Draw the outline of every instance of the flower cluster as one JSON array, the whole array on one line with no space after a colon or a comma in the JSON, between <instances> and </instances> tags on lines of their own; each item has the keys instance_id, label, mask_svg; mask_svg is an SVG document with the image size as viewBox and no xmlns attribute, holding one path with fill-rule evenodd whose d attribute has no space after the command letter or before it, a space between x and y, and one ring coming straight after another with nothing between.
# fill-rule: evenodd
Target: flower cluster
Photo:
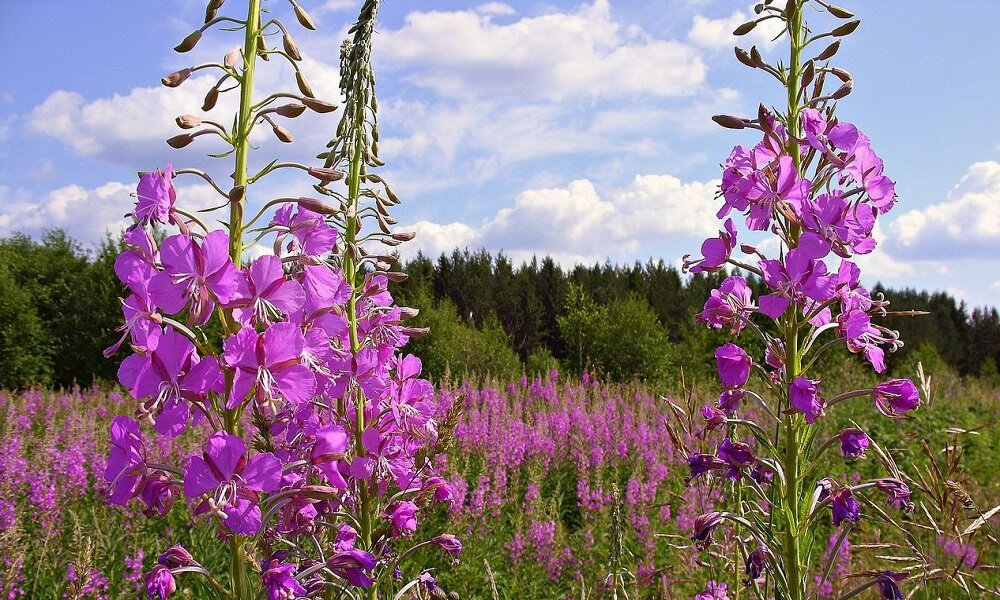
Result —
<instances>
[{"instance_id":1,"label":"flower cluster","mask_svg":"<svg viewBox=\"0 0 1000 600\"><path fill-rule=\"evenodd\" d=\"M865 289L855 257L874 251L876 221L896 204L895 188L869 138L854 125L835 116L834 101L848 94L852 85L849 74L828 64L839 47L839 40L811 60L804 60L803 51L816 38L845 36L858 26L855 20L815 37L803 20L804 0L790 0L782 8L766 3L757 6L757 17L736 31L741 36L766 19L782 21L791 47L787 65L769 66L757 51L736 50L740 62L775 76L788 91L787 113L771 111L762 106L754 120L720 115L715 121L732 129L756 129L762 136L754 146L736 146L723 166L718 217L725 220L718 236L704 240L701 258L684 260L691 272L718 271L731 266L745 273L731 275L709 296L697 321L735 336L749 330L760 337L766 355L759 361L735 343L726 343L715 351L721 392L717 403L702 408L706 431L723 432L714 452L694 452L689 455L690 479L719 474L734 482L733 489L748 492L755 502L737 501L737 512L712 511L696 519L693 538L702 548L711 543L712 531L728 519L750 535L746 552L747 585L757 587L757 595L773 593L796 600L806 594L805 566L811 563L798 539L815 526L822 511L829 509L833 525L842 529L827 562L833 562L851 527L862 518L859 495L871 489L885 493L891 507L910 509L909 490L897 471L891 477L854 485L843 485L829 478L812 479L817 457L838 444L846 460L861 460L874 442L860 427L848 428L824 444L813 444L817 424L838 402L868 396L881 413L896 418L917 407L921 398L911 380L891 379L870 389L838 392L812 374L818 356L839 346L862 356L878 374L886 371L885 355L901 346L897 333L876 322L889 313L885 299ZM736 241L741 235L756 239L766 234L771 235L780 251L769 257L757 246ZM882 576L866 585L878 587L886 598L897 595L895 577ZM752 419L743 407L749 402L762 406L769 422ZM850 19L849 11L819 2L835 18ZM755 299L747 274L757 276L764 290ZM841 89L825 95L824 81L841 79ZM815 581L822 589L830 569ZM735 221L739 216L747 232L743 234Z\"/></svg>"},{"instance_id":2,"label":"flower cluster","mask_svg":"<svg viewBox=\"0 0 1000 600\"><path fill-rule=\"evenodd\" d=\"M403 322L417 311L395 305L387 287L392 274L384 262L366 260L365 240L395 246L411 234L357 235L367 214L359 206L362 170L378 159L351 151L341 157L349 171L347 195L316 185L318 192L341 199L338 207L315 198L281 199L267 203L253 220L243 216L249 178L238 157L233 188L226 196L231 219L220 229L211 229L179 206L173 176L188 171L160 170L140 174L132 225L124 234L125 249L114 268L127 290L121 339L106 351L110 355L127 342L133 353L123 360L117 378L138 403L136 418L117 416L111 424L111 451L105 476L115 505L141 499L150 514L165 514L182 493L194 515L215 524L221 537L229 540L234 568L231 595L243 599L259 588L275 599L325 594L330 585L369 587L394 569L403 541L417 531L420 509L434 501L448 501L451 493L428 458L440 448L433 386L421 376L421 361L399 352L413 335L424 333ZM251 150L245 138L258 119L271 122L270 112L294 118L308 107L321 114L335 107L315 99L297 69L302 104L266 109L274 96L257 106L258 114L238 117L232 139L239 158ZM143 422L161 436L175 437L192 428L203 443L181 466L152 463L147 459ZM222 585L182 549L176 549L145 577L148 594L164 599L175 591L174 575L194 571ZM354 44L364 53L345 73L349 103L369 91L354 89L349 69L370 68L367 45L376 4L368 3ZM242 27L262 32L276 23L290 61L297 62L287 29L278 21L259 23L259 1L251 1L250 19ZM245 261L244 238L272 208L270 221L253 229L256 242L270 240L272 251ZM344 176L336 167L298 167L326 184ZM260 578L252 583L247 576L246 556L258 557ZM251 70L241 71L241 97L252 95ZM157 242L153 230L167 227L178 231ZM201 30L177 47L180 52L197 43ZM296 19L311 29L309 17L295 5ZM222 68L232 75L237 57L228 55ZM388 223L384 202L378 202L379 224ZM202 121L181 116L182 129ZM282 141L291 141L287 130L274 126ZM243 55L256 59L258 40ZM329 548L316 548L326 539L336 539ZM363 127L344 127L350 136ZM222 335L208 333L211 322ZM359 118L353 108L344 118Z\"/></svg>"}]
</instances>

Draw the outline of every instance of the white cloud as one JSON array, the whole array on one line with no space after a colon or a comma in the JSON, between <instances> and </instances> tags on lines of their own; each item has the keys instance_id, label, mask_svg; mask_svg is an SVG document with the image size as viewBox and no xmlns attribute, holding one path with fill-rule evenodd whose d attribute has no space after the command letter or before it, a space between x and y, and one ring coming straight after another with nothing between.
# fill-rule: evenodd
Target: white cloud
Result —
<instances>
[{"instance_id":1,"label":"white cloud","mask_svg":"<svg viewBox=\"0 0 1000 600\"><path fill-rule=\"evenodd\" d=\"M741 11L737 11L725 18L713 19L697 14L693 19L692 26L687 35L688 42L697 46L712 49L732 48L737 45L750 47L753 43L766 48L776 44L773 40L782 29L780 21L774 19L758 24L747 36L739 37L733 35L733 31L751 18L749 14Z\"/></svg>"},{"instance_id":2,"label":"white cloud","mask_svg":"<svg viewBox=\"0 0 1000 600\"><path fill-rule=\"evenodd\" d=\"M537 254L559 256L568 262L589 262L599 257L625 258L650 252L651 248L673 237L710 235L719 228L714 214L718 204L714 197L719 181L685 183L670 175L637 175L628 187L601 194L589 179L579 179L561 187L525 190L516 197L512 206L502 208L477 226L456 222L444 224L422 221L409 227L419 234L407 252L414 253L419 249L429 255L447 252L456 247L502 249L517 261Z\"/></svg>"},{"instance_id":3,"label":"white cloud","mask_svg":"<svg viewBox=\"0 0 1000 600\"><path fill-rule=\"evenodd\" d=\"M133 209L135 185L112 181L93 188L87 188L74 184L52 190L39 200L35 199L24 190L13 191L5 187L0 187L0 237L16 231L28 234L37 234L49 229L64 228L73 238L85 242L97 242L107 233L120 233L130 223L124 216ZM178 186L178 195L184 198L184 208L191 211L219 204L219 196L207 185Z\"/></svg>"},{"instance_id":4,"label":"white cloud","mask_svg":"<svg viewBox=\"0 0 1000 600\"><path fill-rule=\"evenodd\" d=\"M887 244L893 255L906 259L947 261L965 258L995 258L1000 250L1000 163L987 161L973 164L944 201L924 208L911 210L900 215L889 226L890 235Z\"/></svg>"},{"instance_id":5,"label":"white cloud","mask_svg":"<svg viewBox=\"0 0 1000 600\"><path fill-rule=\"evenodd\" d=\"M381 56L391 68L405 72L409 81L450 97L516 98L521 101L543 99L558 101L570 97L597 98L618 98L641 94L657 96L687 96L697 91L704 82L706 70L696 49L675 40L655 39L623 27L613 19L609 0L596 0L571 12L557 12L522 18L507 24L495 23L493 16L511 13L495 2L487 5L487 10L410 12L401 29L384 31L381 39Z\"/></svg>"},{"instance_id":6,"label":"white cloud","mask_svg":"<svg viewBox=\"0 0 1000 600\"><path fill-rule=\"evenodd\" d=\"M491 2L480 5L475 9L482 14L489 15L502 15L507 16L516 14L516 10L514 8L507 4L499 2Z\"/></svg>"}]
</instances>

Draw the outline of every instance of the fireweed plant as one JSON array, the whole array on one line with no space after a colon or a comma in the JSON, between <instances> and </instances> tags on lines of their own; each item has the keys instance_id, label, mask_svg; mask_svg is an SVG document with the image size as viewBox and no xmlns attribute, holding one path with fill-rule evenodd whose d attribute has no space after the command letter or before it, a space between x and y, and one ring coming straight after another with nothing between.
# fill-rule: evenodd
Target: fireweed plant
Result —
<instances>
[{"instance_id":1,"label":"fireweed plant","mask_svg":"<svg viewBox=\"0 0 1000 600\"><path fill-rule=\"evenodd\" d=\"M433 458L447 444L449 423L437 424L432 384L420 377L420 360L399 353L410 337L425 333L403 323L417 311L394 305L386 284L406 276L390 270L393 257L370 250L375 243L394 248L413 234L392 232L388 209L400 201L373 169L380 166L371 40L378 2L367 0L341 49L341 93L345 104L335 138L320 156L322 167L274 160L254 174L248 170L251 131L265 123L282 142L291 142L291 134L277 119L332 112L338 107L316 98L300 67L303 58L287 27L254 0L247 0L246 18L217 16L224 0L210 0L204 24L174 49L189 52L212 27L243 33L243 46L227 53L223 61L185 68L162 79L167 87L176 87L198 70L221 71L219 82L209 90L202 110L211 111L221 93L238 93L240 106L231 126L187 114L176 119L185 132L167 141L177 149L206 134L224 139L235 164L228 191L201 170L168 168L140 174L132 226L123 234L127 249L117 258L116 271L130 294L123 301L123 339L108 349L109 356L127 341L133 352L122 363L118 378L138 403L135 415L114 417L106 476L112 503L143 502L150 516L165 514L182 493L198 521L212 523L229 552L230 573L211 573L180 545L167 549L144 581L151 597L166 598L176 590L178 576L202 576L225 598L375 598L421 586L433 591L435 578L428 572L404 576L397 564L415 548L433 545L456 557L462 545L452 534L413 541L421 510L433 502L450 502L451 490L436 473ZM244 213L252 186L273 171L299 169L311 177L318 194L326 198L282 198L269 201L249 220ZM207 181L225 201L200 213L224 212L219 229L210 229L201 216L178 207L173 177L193 174ZM187 429L204 438L200 450L181 465L155 464L147 460L148 435L176 437ZM294 68L297 90L254 99L254 73L259 60L285 60ZM289 0L299 25L314 30L312 18L293 0ZM250 261L245 248L266 240L273 250ZM173 228L158 244L152 227ZM270 48L269 41L279 37L281 48Z\"/></svg>"},{"instance_id":2,"label":"fireweed plant","mask_svg":"<svg viewBox=\"0 0 1000 600\"><path fill-rule=\"evenodd\" d=\"M721 345L715 353L722 388L718 402L703 408L704 432L721 432L713 453L689 453L690 479L715 476L732 482L726 503L731 509L710 512L697 518L692 537L701 549L710 546L714 530L727 521L736 531L741 554L731 564L734 575L755 597L800 600L814 596L830 576L836 555L863 515L894 524L892 511L911 511L910 492L889 454L857 424L828 439L818 439L818 422L829 411L868 398L882 414L896 419L920 403L918 388L908 379L891 379L866 390L836 390L835 382L814 380L814 367L819 356L840 347L862 356L878 374L885 370L884 353L900 347L898 334L875 322L889 313L883 297L871 294L859 283L860 269L851 258L873 251L876 219L893 208L897 195L867 135L836 116L837 101L850 93L854 82L848 72L829 63L842 42L860 24L849 11L818 0L766 1L755 6L756 17L734 31L742 36L764 21L779 21L789 45L788 63L768 64L756 49L735 51L740 63L774 77L788 92L784 110L761 108L754 120L720 115L713 119L725 128L759 130L762 139L753 147L736 146L724 165L720 194L722 231L702 244L702 257L684 262L690 272L718 271L728 264L761 278L768 292L754 299L746 279L733 274L710 294L698 321L736 336L749 331L763 339L764 356L755 358L734 342ZM864 458L871 450L888 470L886 477L851 485L823 475L823 454L838 452L851 461ZM899 585L909 574L888 570L872 572L842 598L851 598L874 586L883 599L903 599ZM777 239L775 256L767 257L758 246L740 245L733 213L742 213L748 231L772 233ZM841 24L828 32L814 33L803 19L809 10L841 20ZM740 592L741 584L711 581L699 598L723 598ZM818 558L826 545L817 532L829 514L836 532L825 561ZM748 404L759 405L766 417L754 421L746 409ZM732 255L737 248L750 259L739 260Z\"/></svg>"}]
</instances>

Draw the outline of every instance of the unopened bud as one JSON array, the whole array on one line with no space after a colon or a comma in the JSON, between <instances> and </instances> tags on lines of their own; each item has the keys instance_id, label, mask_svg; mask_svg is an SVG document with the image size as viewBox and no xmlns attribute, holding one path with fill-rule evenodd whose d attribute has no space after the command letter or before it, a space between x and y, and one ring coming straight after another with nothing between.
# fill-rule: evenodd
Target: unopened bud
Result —
<instances>
[{"instance_id":1,"label":"unopened bud","mask_svg":"<svg viewBox=\"0 0 1000 600\"><path fill-rule=\"evenodd\" d=\"M853 88L853 81L849 81L846 82L831 95L831 99L838 100L843 98L850 94Z\"/></svg>"},{"instance_id":2,"label":"unopened bud","mask_svg":"<svg viewBox=\"0 0 1000 600\"><path fill-rule=\"evenodd\" d=\"M843 19L849 19L853 17L854 13L844 8L832 5L827 5L827 9L829 13L835 17Z\"/></svg>"},{"instance_id":3,"label":"unopened bud","mask_svg":"<svg viewBox=\"0 0 1000 600\"><path fill-rule=\"evenodd\" d=\"M742 36L752 31L756 26L758 22L757 20L753 20L742 24L733 31L733 35L738 36Z\"/></svg>"},{"instance_id":4,"label":"unopened bud","mask_svg":"<svg viewBox=\"0 0 1000 600\"><path fill-rule=\"evenodd\" d=\"M228 194L228 198L230 202L235 204L241 202L244 198L246 189L244 185L235 186L230 190Z\"/></svg>"},{"instance_id":5,"label":"unopened bud","mask_svg":"<svg viewBox=\"0 0 1000 600\"><path fill-rule=\"evenodd\" d=\"M383 273L390 282L398 283L402 283L408 279L408 275L405 273L394 271L387 271Z\"/></svg>"},{"instance_id":6,"label":"unopened bud","mask_svg":"<svg viewBox=\"0 0 1000 600\"><path fill-rule=\"evenodd\" d=\"M312 98L316 97L311 87L305 78L300 71L296 71L296 81L298 88L303 95Z\"/></svg>"},{"instance_id":7,"label":"unopened bud","mask_svg":"<svg viewBox=\"0 0 1000 600\"><path fill-rule=\"evenodd\" d=\"M318 99L308 97L303 99L303 104L315 112L320 113L326 113L331 112L337 109L337 105Z\"/></svg>"},{"instance_id":8,"label":"unopened bud","mask_svg":"<svg viewBox=\"0 0 1000 600\"><path fill-rule=\"evenodd\" d=\"M202 119L194 115L181 115L175 118L177 126L183 129L191 129L198 126L202 123Z\"/></svg>"},{"instance_id":9,"label":"unopened bud","mask_svg":"<svg viewBox=\"0 0 1000 600\"><path fill-rule=\"evenodd\" d=\"M840 37L845 36L850 34L856 30L860 24L860 20L855 20L844 24L836 28L830 32L832 36L836 37Z\"/></svg>"},{"instance_id":10,"label":"unopened bud","mask_svg":"<svg viewBox=\"0 0 1000 600\"><path fill-rule=\"evenodd\" d=\"M741 244L740 248L742 253L749 255L756 253L756 248L749 244Z\"/></svg>"},{"instance_id":11,"label":"unopened bud","mask_svg":"<svg viewBox=\"0 0 1000 600\"><path fill-rule=\"evenodd\" d=\"M762 57L759 51L756 46L752 46L750 52L750 57L753 62L755 66L759 67L765 65Z\"/></svg>"},{"instance_id":12,"label":"unopened bud","mask_svg":"<svg viewBox=\"0 0 1000 600\"><path fill-rule=\"evenodd\" d=\"M333 168L315 167L310 167L307 171L309 175L325 182L332 182L340 180L344 177L344 173Z\"/></svg>"},{"instance_id":13,"label":"unopened bud","mask_svg":"<svg viewBox=\"0 0 1000 600\"><path fill-rule=\"evenodd\" d=\"M416 234L415 232L399 232L392 234L393 238L401 242L406 242L410 241L415 238Z\"/></svg>"},{"instance_id":14,"label":"unopened bud","mask_svg":"<svg viewBox=\"0 0 1000 600\"><path fill-rule=\"evenodd\" d=\"M419 309L411 307L403 306L399 307L400 311L400 319L408 319L413 318L419 315Z\"/></svg>"},{"instance_id":15,"label":"unopened bud","mask_svg":"<svg viewBox=\"0 0 1000 600\"><path fill-rule=\"evenodd\" d=\"M315 30L316 26L308 13L297 4L294 7L295 15L300 25L309 30Z\"/></svg>"},{"instance_id":16,"label":"unopened bud","mask_svg":"<svg viewBox=\"0 0 1000 600\"><path fill-rule=\"evenodd\" d=\"M274 113L286 118L295 118L301 115L306 110L306 106L303 104L292 103L277 107Z\"/></svg>"},{"instance_id":17,"label":"unopened bud","mask_svg":"<svg viewBox=\"0 0 1000 600\"><path fill-rule=\"evenodd\" d=\"M183 53L190 51L195 47L202 37L202 32L200 29L193 32L183 39L174 49L176 52Z\"/></svg>"},{"instance_id":18,"label":"unopened bud","mask_svg":"<svg viewBox=\"0 0 1000 600\"><path fill-rule=\"evenodd\" d=\"M724 128L733 129L741 129L745 128L745 122L743 119L729 115L716 115L711 118L712 120Z\"/></svg>"},{"instance_id":19,"label":"unopened bud","mask_svg":"<svg viewBox=\"0 0 1000 600\"><path fill-rule=\"evenodd\" d=\"M177 87L189 78L192 72L190 68L186 68L175 72L161 79L161 83L165 86L170 87Z\"/></svg>"},{"instance_id":20,"label":"unopened bud","mask_svg":"<svg viewBox=\"0 0 1000 600\"><path fill-rule=\"evenodd\" d=\"M338 212L336 208L318 199L302 197L297 200L298 207L314 212L325 215L333 215Z\"/></svg>"},{"instance_id":21,"label":"unopened bud","mask_svg":"<svg viewBox=\"0 0 1000 600\"><path fill-rule=\"evenodd\" d=\"M811 60L806 63L803 69L802 80L801 85L803 88L809 85L812 81L815 74L814 62Z\"/></svg>"},{"instance_id":22,"label":"unopened bud","mask_svg":"<svg viewBox=\"0 0 1000 600\"><path fill-rule=\"evenodd\" d=\"M194 137L192 134L181 134L172 137L167 140L168 145L176 149L182 148L188 145L193 141Z\"/></svg>"},{"instance_id":23,"label":"unopened bud","mask_svg":"<svg viewBox=\"0 0 1000 600\"><path fill-rule=\"evenodd\" d=\"M837 40L832 43L817 56L816 60L824 61L830 59L836 54L839 49L841 41Z\"/></svg>"},{"instance_id":24,"label":"unopened bud","mask_svg":"<svg viewBox=\"0 0 1000 600\"><path fill-rule=\"evenodd\" d=\"M203 111L208 112L214 108L217 102L219 95L219 89L216 87L212 87L208 92L205 97L204 102L202 108Z\"/></svg>"},{"instance_id":25,"label":"unopened bud","mask_svg":"<svg viewBox=\"0 0 1000 600\"><path fill-rule=\"evenodd\" d=\"M737 60L743 64L751 68L757 68L756 64L751 58L748 52L742 48L736 47L735 52Z\"/></svg>"},{"instance_id":26,"label":"unopened bud","mask_svg":"<svg viewBox=\"0 0 1000 600\"><path fill-rule=\"evenodd\" d=\"M302 56L296 43L290 35L286 33L283 37L283 47L286 54L292 59L296 61L302 61Z\"/></svg>"},{"instance_id":27,"label":"unopened bud","mask_svg":"<svg viewBox=\"0 0 1000 600\"><path fill-rule=\"evenodd\" d=\"M261 57L261 59L265 61L269 61L269 56L267 53L268 49L266 45L266 41L262 33L257 38L257 46L256 51L257 55Z\"/></svg>"},{"instance_id":28,"label":"unopened bud","mask_svg":"<svg viewBox=\"0 0 1000 600\"><path fill-rule=\"evenodd\" d=\"M236 65L240 55L240 49L237 47L232 49L225 55L224 60L224 66L228 68L232 68Z\"/></svg>"}]
</instances>

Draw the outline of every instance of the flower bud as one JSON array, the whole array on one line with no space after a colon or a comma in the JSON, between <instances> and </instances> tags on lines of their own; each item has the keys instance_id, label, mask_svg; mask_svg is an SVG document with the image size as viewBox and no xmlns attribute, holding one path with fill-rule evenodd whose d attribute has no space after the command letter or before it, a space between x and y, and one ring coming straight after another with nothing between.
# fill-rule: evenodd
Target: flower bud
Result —
<instances>
[{"instance_id":1,"label":"flower bud","mask_svg":"<svg viewBox=\"0 0 1000 600\"><path fill-rule=\"evenodd\" d=\"M202 123L202 119L194 115L181 115L175 118L176 125L182 129L191 129L198 126Z\"/></svg>"},{"instance_id":2,"label":"flower bud","mask_svg":"<svg viewBox=\"0 0 1000 600\"><path fill-rule=\"evenodd\" d=\"M805 87L809 85L812 81L815 74L814 60L810 60L804 65L801 83L801 87Z\"/></svg>"},{"instance_id":3,"label":"flower bud","mask_svg":"<svg viewBox=\"0 0 1000 600\"><path fill-rule=\"evenodd\" d=\"M147 594L150 598L156 598L163 600L172 595L176 590L176 583L170 570L162 565L156 565L145 577L145 586Z\"/></svg>"},{"instance_id":4,"label":"flower bud","mask_svg":"<svg viewBox=\"0 0 1000 600\"><path fill-rule=\"evenodd\" d=\"M272 130L275 135L281 142L286 143L290 143L293 141L293 137L290 131L284 127L276 124L272 126Z\"/></svg>"},{"instance_id":5,"label":"flower bud","mask_svg":"<svg viewBox=\"0 0 1000 600\"><path fill-rule=\"evenodd\" d=\"M315 112L320 113L326 113L331 112L337 109L337 105L324 101L308 97L303 99L303 104Z\"/></svg>"},{"instance_id":6,"label":"flower bud","mask_svg":"<svg viewBox=\"0 0 1000 600\"><path fill-rule=\"evenodd\" d=\"M309 30L315 30L316 27L309 14L297 4L295 3L294 8L295 15L300 25Z\"/></svg>"},{"instance_id":7,"label":"flower bud","mask_svg":"<svg viewBox=\"0 0 1000 600\"><path fill-rule=\"evenodd\" d=\"M856 30L860 24L860 20L855 20L844 24L836 28L830 32L832 36L836 37L840 37L845 36L850 34Z\"/></svg>"},{"instance_id":8,"label":"flower bud","mask_svg":"<svg viewBox=\"0 0 1000 600\"><path fill-rule=\"evenodd\" d=\"M756 66L760 67L766 64L763 59L759 51L756 46L752 46L750 52L750 57Z\"/></svg>"},{"instance_id":9,"label":"flower bud","mask_svg":"<svg viewBox=\"0 0 1000 600\"><path fill-rule=\"evenodd\" d=\"M829 13L835 17L843 19L849 19L853 17L854 13L844 8L837 6L828 4L826 7Z\"/></svg>"},{"instance_id":10,"label":"flower bud","mask_svg":"<svg viewBox=\"0 0 1000 600\"><path fill-rule=\"evenodd\" d=\"M753 30L756 26L758 22L757 20L753 20L742 24L733 31L733 35L738 36L742 36L747 34Z\"/></svg>"},{"instance_id":11,"label":"flower bud","mask_svg":"<svg viewBox=\"0 0 1000 600\"><path fill-rule=\"evenodd\" d=\"M193 49L201 39L202 35L202 31L200 29L193 32L183 39L174 49L177 53L184 53Z\"/></svg>"},{"instance_id":12,"label":"flower bud","mask_svg":"<svg viewBox=\"0 0 1000 600\"><path fill-rule=\"evenodd\" d=\"M297 200L298 207L314 212L325 215L333 215L338 212L336 208L318 199L302 197Z\"/></svg>"},{"instance_id":13,"label":"flower bud","mask_svg":"<svg viewBox=\"0 0 1000 600\"><path fill-rule=\"evenodd\" d=\"M757 68L756 64L751 58L748 52L742 48L736 47L735 52L737 60L743 64L751 68Z\"/></svg>"},{"instance_id":14,"label":"flower bud","mask_svg":"<svg viewBox=\"0 0 1000 600\"><path fill-rule=\"evenodd\" d=\"M190 566L195 564L193 557L183 546L176 544L170 548L159 556L158 563L168 568L176 568Z\"/></svg>"},{"instance_id":15,"label":"flower bud","mask_svg":"<svg viewBox=\"0 0 1000 600\"><path fill-rule=\"evenodd\" d=\"M843 98L850 94L853 88L853 81L847 81L831 95L831 99L838 100Z\"/></svg>"},{"instance_id":16,"label":"flower bud","mask_svg":"<svg viewBox=\"0 0 1000 600\"><path fill-rule=\"evenodd\" d=\"M724 128L733 129L741 129L745 128L745 123L743 119L729 115L716 115L711 118L712 120Z\"/></svg>"},{"instance_id":17,"label":"flower bud","mask_svg":"<svg viewBox=\"0 0 1000 600\"><path fill-rule=\"evenodd\" d=\"M436 545L449 554L456 557L462 550L462 543L457 537L451 534L442 534L430 539L431 543Z\"/></svg>"},{"instance_id":18,"label":"flower bud","mask_svg":"<svg viewBox=\"0 0 1000 600\"><path fill-rule=\"evenodd\" d=\"M191 143L194 139L194 135L190 134L179 134L168 139L167 142L172 148L179 149L185 147Z\"/></svg>"},{"instance_id":19,"label":"flower bud","mask_svg":"<svg viewBox=\"0 0 1000 600\"><path fill-rule=\"evenodd\" d=\"M296 71L296 83L300 91L303 95L312 98L316 97L311 87L305 78L300 71Z\"/></svg>"},{"instance_id":20,"label":"flower bud","mask_svg":"<svg viewBox=\"0 0 1000 600\"><path fill-rule=\"evenodd\" d=\"M232 49L225 55L223 63L225 67L230 68L234 68L240 55L240 49L236 47Z\"/></svg>"},{"instance_id":21,"label":"flower bud","mask_svg":"<svg viewBox=\"0 0 1000 600\"><path fill-rule=\"evenodd\" d=\"M235 186L230 190L228 194L228 198L230 203L239 203L244 199L245 195L246 188L243 184L239 186Z\"/></svg>"},{"instance_id":22,"label":"flower bud","mask_svg":"<svg viewBox=\"0 0 1000 600\"><path fill-rule=\"evenodd\" d=\"M416 234L415 232L399 232L392 234L392 238L398 241L402 242L406 242L410 241L415 238Z\"/></svg>"},{"instance_id":23,"label":"flower bud","mask_svg":"<svg viewBox=\"0 0 1000 600\"><path fill-rule=\"evenodd\" d=\"M277 107L274 112L280 116L287 118L295 118L301 115L306 110L306 106L302 104L292 103Z\"/></svg>"},{"instance_id":24,"label":"flower bud","mask_svg":"<svg viewBox=\"0 0 1000 600\"><path fill-rule=\"evenodd\" d=\"M202 108L203 111L208 112L214 108L217 102L219 95L219 89L216 87L212 87L208 92L205 97L204 102Z\"/></svg>"},{"instance_id":25,"label":"flower bud","mask_svg":"<svg viewBox=\"0 0 1000 600\"><path fill-rule=\"evenodd\" d=\"M282 40L285 53L293 60L298 61L302 61L302 56L296 42L294 40L289 34L285 33Z\"/></svg>"},{"instance_id":26,"label":"flower bud","mask_svg":"<svg viewBox=\"0 0 1000 600\"><path fill-rule=\"evenodd\" d=\"M830 59L836 54L839 49L841 41L837 40L832 43L818 55L817 54L816 60L824 61Z\"/></svg>"},{"instance_id":27,"label":"flower bud","mask_svg":"<svg viewBox=\"0 0 1000 600\"><path fill-rule=\"evenodd\" d=\"M383 273L390 282L397 283L402 283L408 279L408 275L405 273L393 271L387 271Z\"/></svg>"},{"instance_id":28,"label":"flower bud","mask_svg":"<svg viewBox=\"0 0 1000 600\"><path fill-rule=\"evenodd\" d=\"M344 178L344 173L333 168L315 167L310 167L307 171L309 175L325 182L334 182Z\"/></svg>"},{"instance_id":29,"label":"flower bud","mask_svg":"<svg viewBox=\"0 0 1000 600\"><path fill-rule=\"evenodd\" d=\"M175 72L161 79L161 83L165 86L170 87L177 87L189 78L192 72L190 68L186 68Z\"/></svg>"}]
</instances>

